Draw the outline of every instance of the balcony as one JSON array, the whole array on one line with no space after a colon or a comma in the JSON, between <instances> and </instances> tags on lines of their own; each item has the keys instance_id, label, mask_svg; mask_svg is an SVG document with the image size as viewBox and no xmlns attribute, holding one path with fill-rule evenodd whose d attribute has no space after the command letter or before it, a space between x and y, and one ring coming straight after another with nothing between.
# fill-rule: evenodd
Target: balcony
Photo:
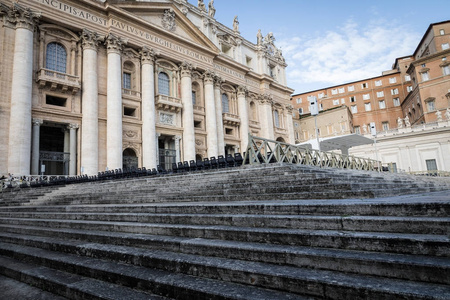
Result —
<instances>
[{"instance_id":1,"label":"balcony","mask_svg":"<svg viewBox=\"0 0 450 300\"><path fill-rule=\"evenodd\" d=\"M236 126L240 124L240 120L239 116L234 114L228 113L223 113L223 124L225 125Z\"/></svg>"},{"instance_id":2,"label":"balcony","mask_svg":"<svg viewBox=\"0 0 450 300\"><path fill-rule=\"evenodd\" d=\"M133 90L129 89L122 88L122 95L129 96L129 98L135 99L139 99L139 101L141 97L141 93L138 91Z\"/></svg>"},{"instance_id":3,"label":"balcony","mask_svg":"<svg viewBox=\"0 0 450 300\"><path fill-rule=\"evenodd\" d=\"M73 94L75 94L80 90L81 86L78 76L74 76L43 68L37 72L36 81L41 89L47 86L53 91L56 90L66 93L65 92L69 91Z\"/></svg>"},{"instance_id":4,"label":"balcony","mask_svg":"<svg viewBox=\"0 0 450 300\"><path fill-rule=\"evenodd\" d=\"M249 120L249 126L253 128L260 129L261 129L260 123L257 121L253 120Z\"/></svg>"},{"instance_id":5,"label":"balcony","mask_svg":"<svg viewBox=\"0 0 450 300\"><path fill-rule=\"evenodd\" d=\"M157 109L165 111L178 112L183 108L183 106L181 102L181 99L164 95L157 95L155 98L156 105Z\"/></svg>"}]
</instances>

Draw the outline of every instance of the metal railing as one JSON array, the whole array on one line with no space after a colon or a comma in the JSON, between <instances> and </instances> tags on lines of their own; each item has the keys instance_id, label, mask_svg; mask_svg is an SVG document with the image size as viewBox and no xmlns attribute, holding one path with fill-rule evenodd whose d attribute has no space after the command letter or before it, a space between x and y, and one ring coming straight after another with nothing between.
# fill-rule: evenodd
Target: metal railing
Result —
<instances>
[{"instance_id":1,"label":"metal railing","mask_svg":"<svg viewBox=\"0 0 450 300\"><path fill-rule=\"evenodd\" d=\"M284 162L287 163L307 165L311 166L336 168L345 169L352 169L370 171L381 171L381 162L375 160L330 152L306 149L300 146L293 145L282 142L270 140L249 135L249 143L244 156L244 164L248 164L252 165L264 163Z\"/></svg>"},{"instance_id":2,"label":"metal railing","mask_svg":"<svg viewBox=\"0 0 450 300\"><path fill-rule=\"evenodd\" d=\"M4 190L5 189L11 188L28 187L30 186L32 182L49 182L66 178L73 177L75 176L63 175L35 175L17 176L9 175L8 178L0 180L0 192Z\"/></svg>"}]
</instances>

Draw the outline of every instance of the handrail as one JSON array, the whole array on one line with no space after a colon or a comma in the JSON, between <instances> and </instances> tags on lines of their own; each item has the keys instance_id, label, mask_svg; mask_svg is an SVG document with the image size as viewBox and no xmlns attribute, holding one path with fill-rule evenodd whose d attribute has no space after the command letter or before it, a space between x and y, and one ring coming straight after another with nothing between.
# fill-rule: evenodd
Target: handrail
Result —
<instances>
[{"instance_id":1,"label":"handrail","mask_svg":"<svg viewBox=\"0 0 450 300\"><path fill-rule=\"evenodd\" d=\"M375 160L330 152L306 149L301 146L294 145L253 136L249 133L249 141L244 158L244 164L249 164L251 165L264 163L281 162L306 165L321 167L322 168L327 167L344 169L351 169L381 172L381 162Z\"/></svg>"}]
</instances>

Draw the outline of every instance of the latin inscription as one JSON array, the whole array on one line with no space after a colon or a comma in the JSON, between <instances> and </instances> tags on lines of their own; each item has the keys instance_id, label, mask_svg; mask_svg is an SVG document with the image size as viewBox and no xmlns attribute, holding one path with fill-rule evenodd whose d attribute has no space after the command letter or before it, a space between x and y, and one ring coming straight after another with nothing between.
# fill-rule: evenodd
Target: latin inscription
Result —
<instances>
[{"instance_id":1,"label":"latin inscription","mask_svg":"<svg viewBox=\"0 0 450 300\"><path fill-rule=\"evenodd\" d=\"M239 78L244 79L244 76L241 74L235 71L223 66L218 64L214 64L214 67L215 69L225 73L227 73L234 76Z\"/></svg>"}]
</instances>

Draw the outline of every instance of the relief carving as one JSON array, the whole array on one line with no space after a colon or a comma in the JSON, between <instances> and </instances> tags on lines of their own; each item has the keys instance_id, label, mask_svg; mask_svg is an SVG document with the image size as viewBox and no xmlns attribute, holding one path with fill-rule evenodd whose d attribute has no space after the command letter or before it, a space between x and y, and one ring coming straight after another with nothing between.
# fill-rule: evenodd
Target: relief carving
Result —
<instances>
[{"instance_id":1,"label":"relief carving","mask_svg":"<svg viewBox=\"0 0 450 300\"><path fill-rule=\"evenodd\" d=\"M176 28L175 16L175 12L172 9L168 9L164 11L161 22L164 28L169 31L174 31Z\"/></svg>"}]
</instances>

